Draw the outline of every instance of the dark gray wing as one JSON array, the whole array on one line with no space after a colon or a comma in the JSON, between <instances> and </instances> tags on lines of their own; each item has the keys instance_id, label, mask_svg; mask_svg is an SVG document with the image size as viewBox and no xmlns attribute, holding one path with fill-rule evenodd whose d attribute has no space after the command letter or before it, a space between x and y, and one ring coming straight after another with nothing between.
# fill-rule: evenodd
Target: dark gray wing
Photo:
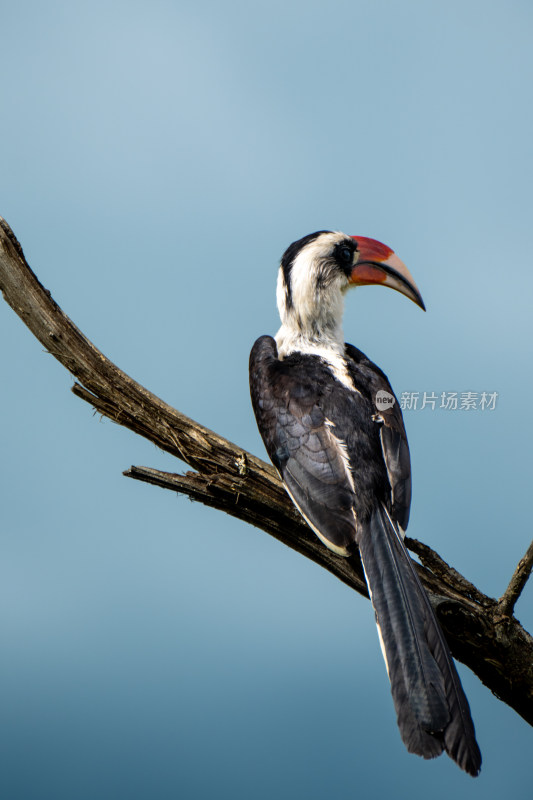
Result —
<instances>
[{"instance_id":1,"label":"dark gray wing","mask_svg":"<svg viewBox=\"0 0 533 800\"><path fill-rule=\"evenodd\" d=\"M297 359L279 362L275 340L265 335L256 341L250 356L250 385L252 402L259 429L269 456L279 472L293 501L309 524L328 547L345 556L355 548L356 515L354 508L356 500L346 445L338 434L334 421L327 417L322 402L327 382L331 383L331 377L316 360L316 369L313 373L314 362L308 358L300 367Z\"/></svg>"},{"instance_id":2,"label":"dark gray wing","mask_svg":"<svg viewBox=\"0 0 533 800\"><path fill-rule=\"evenodd\" d=\"M392 517L405 532L408 525L412 492L410 457L409 448L400 405L385 374L359 350L352 345L346 343L346 354L352 361L355 374L354 379L357 384L368 386L373 404L379 392L386 392L394 398L395 402L384 408L376 408L376 421L380 426L380 439L392 494Z\"/></svg>"}]
</instances>

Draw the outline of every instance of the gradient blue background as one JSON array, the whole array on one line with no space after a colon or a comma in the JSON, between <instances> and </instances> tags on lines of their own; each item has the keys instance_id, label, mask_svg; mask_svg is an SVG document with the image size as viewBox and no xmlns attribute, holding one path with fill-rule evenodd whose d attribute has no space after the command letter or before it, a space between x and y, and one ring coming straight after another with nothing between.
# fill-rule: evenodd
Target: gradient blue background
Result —
<instances>
[{"instance_id":1,"label":"gradient blue background","mask_svg":"<svg viewBox=\"0 0 533 800\"><path fill-rule=\"evenodd\" d=\"M265 454L249 406L246 359L256 336L278 329L274 284L279 257L290 241L321 227L376 237L392 246L411 269L429 307L426 316L399 294L374 288L354 292L347 301L345 335L386 370L396 391L498 391L495 412L406 411L415 485L410 534L426 541L488 594L500 595L530 540L533 256L531 250L533 158L532 9L529 2L235 2L1 2L0 212L10 222L39 278L80 328L118 365L176 407L260 456ZM474 782L445 758L428 763L407 754L399 738L370 605L324 571L252 528L176 495L127 480L120 473L134 463L177 471L181 465L138 437L100 418L68 391L73 381L5 304L1 308L0 796L14 800L109 798L336 798L371 797L485 799L530 796L532 729L460 666L485 759L481 777ZM528 586L516 609L526 627L533 627L533 587Z\"/></svg>"}]
</instances>

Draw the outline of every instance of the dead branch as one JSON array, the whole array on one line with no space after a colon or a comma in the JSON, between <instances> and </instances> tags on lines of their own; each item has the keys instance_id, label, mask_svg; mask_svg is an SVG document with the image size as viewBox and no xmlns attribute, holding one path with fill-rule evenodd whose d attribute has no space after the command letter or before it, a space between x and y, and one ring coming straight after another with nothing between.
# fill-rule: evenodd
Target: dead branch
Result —
<instances>
[{"instance_id":1,"label":"dead branch","mask_svg":"<svg viewBox=\"0 0 533 800\"><path fill-rule=\"evenodd\" d=\"M499 613L507 617L513 614L515 605L531 573L533 566L533 540L524 556L520 561L505 592L498 602L498 609Z\"/></svg>"},{"instance_id":2,"label":"dead branch","mask_svg":"<svg viewBox=\"0 0 533 800\"><path fill-rule=\"evenodd\" d=\"M191 498L251 523L311 559L363 595L368 594L358 558L341 559L323 547L293 508L274 469L259 459L175 410L128 376L101 353L75 326L40 283L26 262L22 249L7 223L0 217L0 287L7 302L42 344L77 380L72 390L101 414L141 435L188 464L196 471L176 475L142 467L133 467L124 474L130 477L187 494ZM533 639L512 615L515 603L529 576L533 561L533 544L519 566L500 602L483 594L427 546L415 540L406 540L410 549L418 555L422 563L417 567L434 605L454 655L463 662L500 698L533 725Z\"/></svg>"}]
</instances>

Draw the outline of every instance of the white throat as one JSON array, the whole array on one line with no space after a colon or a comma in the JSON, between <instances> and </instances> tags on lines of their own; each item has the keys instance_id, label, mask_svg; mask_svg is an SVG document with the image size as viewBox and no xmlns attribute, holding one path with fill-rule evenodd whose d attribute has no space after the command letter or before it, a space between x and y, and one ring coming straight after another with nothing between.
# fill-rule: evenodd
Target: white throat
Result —
<instances>
[{"instance_id":1,"label":"white throat","mask_svg":"<svg viewBox=\"0 0 533 800\"><path fill-rule=\"evenodd\" d=\"M335 281L325 288L317 289L315 280L309 280L309 275L293 267L291 285L293 301L291 307L287 307L287 293L282 269L279 273L277 291L277 302L282 325L275 337L278 349L278 357L281 359L293 352L317 353L317 349L340 354L344 354L344 339L342 321L344 310L344 296L341 286Z\"/></svg>"},{"instance_id":2,"label":"white throat","mask_svg":"<svg viewBox=\"0 0 533 800\"><path fill-rule=\"evenodd\" d=\"M345 347L342 326L340 325L334 330L319 331L315 333L304 331L297 326L283 323L275 336L278 352L278 358L282 359L294 352L299 352L308 354L325 355L332 354L344 356Z\"/></svg>"},{"instance_id":3,"label":"white throat","mask_svg":"<svg viewBox=\"0 0 533 800\"><path fill-rule=\"evenodd\" d=\"M278 358L282 360L294 353L319 357L327 366L335 378L342 383L351 391L358 391L355 386L346 366L344 338L340 324L335 330L323 332L318 336L309 335L289 324L283 323L275 336L278 352Z\"/></svg>"}]
</instances>

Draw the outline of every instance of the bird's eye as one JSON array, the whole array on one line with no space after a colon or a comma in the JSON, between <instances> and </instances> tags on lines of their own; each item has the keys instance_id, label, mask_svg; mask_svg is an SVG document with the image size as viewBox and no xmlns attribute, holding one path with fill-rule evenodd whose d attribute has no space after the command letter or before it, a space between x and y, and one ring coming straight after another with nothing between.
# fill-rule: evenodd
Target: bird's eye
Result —
<instances>
[{"instance_id":1,"label":"bird's eye","mask_svg":"<svg viewBox=\"0 0 533 800\"><path fill-rule=\"evenodd\" d=\"M342 261L346 263L351 263L353 258L353 250L345 246L346 247L341 247L339 251L339 255Z\"/></svg>"}]
</instances>

